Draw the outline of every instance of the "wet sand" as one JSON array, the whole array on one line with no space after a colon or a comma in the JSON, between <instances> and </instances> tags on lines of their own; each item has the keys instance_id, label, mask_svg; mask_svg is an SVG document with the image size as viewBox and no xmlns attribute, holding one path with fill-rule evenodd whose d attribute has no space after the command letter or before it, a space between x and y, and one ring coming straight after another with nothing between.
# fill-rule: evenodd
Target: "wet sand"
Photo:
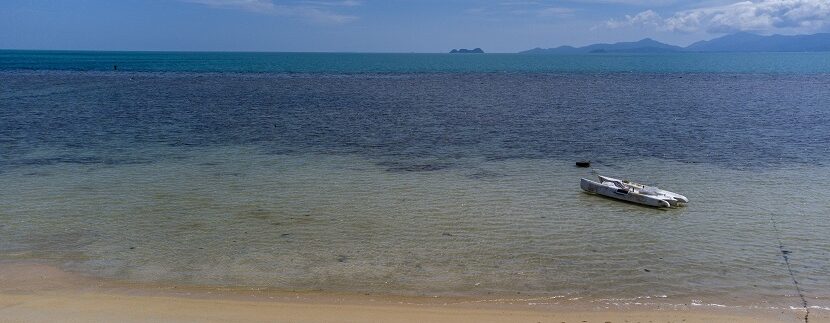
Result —
<instances>
[{"instance_id":1,"label":"wet sand","mask_svg":"<svg viewBox=\"0 0 830 323\"><path fill-rule=\"evenodd\" d=\"M404 297L368 294L352 294L321 292L297 292L209 287L184 287L107 281L79 276L42 263L22 262L1 262L0 267L0 322L804 322L803 311L788 311L697 309L671 309L647 308L628 310L531 306L526 302L486 299L422 297ZM830 317L811 315L809 322L829 322Z\"/></svg>"}]
</instances>

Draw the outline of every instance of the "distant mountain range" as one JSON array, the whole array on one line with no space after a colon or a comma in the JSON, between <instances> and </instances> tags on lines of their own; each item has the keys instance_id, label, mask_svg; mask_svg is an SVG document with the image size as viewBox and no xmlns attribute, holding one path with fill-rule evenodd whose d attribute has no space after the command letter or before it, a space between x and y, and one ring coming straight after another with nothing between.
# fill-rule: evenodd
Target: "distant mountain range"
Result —
<instances>
[{"instance_id":1,"label":"distant mountain range","mask_svg":"<svg viewBox=\"0 0 830 323\"><path fill-rule=\"evenodd\" d=\"M744 32L724 36L707 41L699 41L686 47L682 47L665 44L648 38L635 42L620 42L612 44L597 44L581 47L563 46L545 49L537 48L521 52L525 54L576 54L599 53L649 53L672 52L803 52L830 51L830 33L824 33L809 35L795 35L791 36L781 35L765 36Z\"/></svg>"}]
</instances>

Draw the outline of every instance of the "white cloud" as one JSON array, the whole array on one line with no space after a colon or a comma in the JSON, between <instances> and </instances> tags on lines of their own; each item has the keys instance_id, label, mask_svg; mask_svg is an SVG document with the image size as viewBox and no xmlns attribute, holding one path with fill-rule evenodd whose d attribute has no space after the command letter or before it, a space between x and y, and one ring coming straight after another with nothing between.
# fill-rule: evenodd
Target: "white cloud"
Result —
<instances>
[{"instance_id":1,"label":"white cloud","mask_svg":"<svg viewBox=\"0 0 830 323\"><path fill-rule=\"evenodd\" d=\"M560 17L567 17L572 16L576 13L577 9L549 5L545 2L535 1L519 1L504 1L499 3L495 6L471 8L464 11L465 13L478 16L500 17L519 16L533 16L541 18Z\"/></svg>"},{"instance_id":2,"label":"white cloud","mask_svg":"<svg viewBox=\"0 0 830 323\"><path fill-rule=\"evenodd\" d=\"M605 26L612 29L631 26L648 27L660 27L663 23L663 19L655 11L651 10L647 10L634 15L635 16L626 15L624 20L620 20L612 19L606 22Z\"/></svg>"},{"instance_id":3,"label":"white cloud","mask_svg":"<svg viewBox=\"0 0 830 323\"><path fill-rule=\"evenodd\" d=\"M330 1L307 1L291 4L277 4L270 0L181 0L186 2L199 4L217 8L223 8L243 10L263 14L279 16L297 17L317 23L334 24L338 24L347 23L358 19L358 17L339 13L331 10L330 7L350 7L362 5L362 1L352 0Z\"/></svg>"},{"instance_id":4,"label":"white cloud","mask_svg":"<svg viewBox=\"0 0 830 323\"><path fill-rule=\"evenodd\" d=\"M546 7L537 10L537 15L542 17L559 16L567 16L572 15L576 10L571 8L557 7Z\"/></svg>"},{"instance_id":5,"label":"white cloud","mask_svg":"<svg viewBox=\"0 0 830 323\"><path fill-rule=\"evenodd\" d=\"M315 22L327 24L326 23L342 24L352 22L360 18L356 16L340 14L319 8L311 7L297 7L292 9L293 15L299 16Z\"/></svg>"},{"instance_id":6,"label":"white cloud","mask_svg":"<svg viewBox=\"0 0 830 323\"><path fill-rule=\"evenodd\" d=\"M815 31L830 24L830 0L762 0L758 1L745 1L726 5L706 7L680 11L667 18L663 18L651 9L632 16L627 16L621 20L608 20L603 27L612 28L619 28L631 26L640 27L650 27L658 30L688 33L702 31L713 33L725 33L739 31L773 32L787 30L801 32Z\"/></svg>"},{"instance_id":7,"label":"white cloud","mask_svg":"<svg viewBox=\"0 0 830 323\"><path fill-rule=\"evenodd\" d=\"M271 0L182 0L186 2L200 4L218 8L220 7L242 9L254 12L270 12L277 9L276 5Z\"/></svg>"},{"instance_id":8,"label":"white cloud","mask_svg":"<svg viewBox=\"0 0 830 323\"><path fill-rule=\"evenodd\" d=\"M363 5L363 1L352 0L330 1L316 1L310 0L308 1L302 1L302 3L314 5L325 6L332 6L351 7Z\"/></svg>"},{"instance_id":9,"label":"white cloud","mask_svg":"<svg viewBox=\"0 0 830 323\"><path fill-rule=\"evenodd\" d=\"M634 6L663 6L673 4L679 2L679 0L574 0L573 2L593 4L614 4Z\"/></svg>"}]
</instances>

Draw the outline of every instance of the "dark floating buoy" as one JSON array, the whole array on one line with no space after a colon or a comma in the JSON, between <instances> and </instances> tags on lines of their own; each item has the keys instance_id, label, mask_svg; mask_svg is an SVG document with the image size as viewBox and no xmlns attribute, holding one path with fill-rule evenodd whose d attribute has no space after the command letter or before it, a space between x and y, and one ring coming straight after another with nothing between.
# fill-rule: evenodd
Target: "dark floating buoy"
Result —
<instances>
[{"instance_id":1,"label":"dark floating buoy","mask_svg":"<svg viewBox=\"0 0 830 323\"><path fill-rule=\"evenodd\" d=\"M584 160L582 161L577 161L575 166L585 168L590 167L590 161L586 161Z\"/></svg>"},{"instance_id":2,"label":"dark floating buoy","mask_svg":"<svg viewBox=\"0 0 830 323\"><path fill-rule=\"evenodd\" d=\"M113 65L113 70L117 70L117 65Z\"/></svg>"}]
</instances>

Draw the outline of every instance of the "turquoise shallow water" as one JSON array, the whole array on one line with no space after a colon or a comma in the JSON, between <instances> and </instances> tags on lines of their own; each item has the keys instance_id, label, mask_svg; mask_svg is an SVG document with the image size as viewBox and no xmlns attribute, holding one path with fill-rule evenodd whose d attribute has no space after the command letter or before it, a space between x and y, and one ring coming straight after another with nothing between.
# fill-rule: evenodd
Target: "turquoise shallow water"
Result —
<instances>
[{"instance_id":1,"label":"turquoise shallow water","mask_svg":"<svg viewBox=\"0 0 830 323\"><path fill-rule=\"evenodd\" d=\"M391 173L373 162L354 155L272 155L256 147L227 147L168 153L177 157L150 164L110 166L64 164L44 167L27 167L1 175L0 256L5 259L42 259L90 275L136 281L202 285L266 287L293 290L324 290L421 295L516 295L574 298L605 306L645 302L644 297L661 304L718 304L732 306L799 307L800 300L780 251L778 237L788 252L793 270L811 306L827 307L830 284L826 214L830 213L825 190L804 183L830 181L827 167L803 167L757 172L649 159L629 160L612 166L598 165L592 171L573 167L570 160L540 160L470 161L478 166L419 173ZM578 178L593 176L593 172L631 177L681 192L693 199L689 207L665 211L616 202L579 192Z\"/></svg>"},{"instance_id":2,"label":"turquoise shallow water","mask_svg":"<svg viewBox=\"0 0 830 323\"><path fill-rule=\"evenodd\" d=\"M34 69L41 70L104 71L112 70L114 65L123 71L187 72L288 73L421 73L540 72L599 73L639 72L644 73L809 73L830 73L830 53L689 53L641 54L540 55L510 54L391 54L335 53L233 53L211 52L121 52L67 51L20 51L0 50L0 70Z\"/></svg>"},{"instance_id":3,"label":"turquoise shallow water","mask_svg":"<svg viewBox=\"0 0 830 323\"><path fill-rule=\"evenodd\" d=\"M143 53L39 52L3 51L0 66L0 259L39 259L88 275L133 281L425 295L531 295L611 306L648 302L664 304L718 304L749 307L798 308L805 302L816 311L829 307L830 194L822 188L830 179L830 87L826 54L703 54L530 57L515 55ZM665 212L586 195L578 189L579 178L597 173L651 183L689 196L690 206ZM591 170L572 167L579 158L595 161Z\"/></svg>"}]
</instances>

